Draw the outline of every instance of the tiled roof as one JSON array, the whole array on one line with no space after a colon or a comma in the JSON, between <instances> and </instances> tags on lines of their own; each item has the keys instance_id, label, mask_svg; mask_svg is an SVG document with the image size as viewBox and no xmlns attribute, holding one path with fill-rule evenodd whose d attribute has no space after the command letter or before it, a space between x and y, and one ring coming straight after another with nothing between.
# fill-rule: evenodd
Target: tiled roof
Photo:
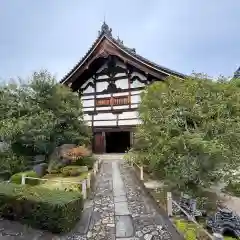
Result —
<instances>
[{"instance_id":1,"label":"tiled roof","mask_svg":"<svg viewBox=\"0 0 240 240\"><path fill-rule=\"evenodd\" d=\"M130 55L136 58L142 62L151 66L155 68L160 71L163 71L168 74L171 75L177 76L181 78L185 78L187 76L183 74L157 64L143 57L136 53L136 51L133 47L132 49L127 47L122 43L124 42L120 40L119 37L116 40L112 35L112 29L104 22L101 27L101 31L99 31L99 35L97 39L94 42L91 47L88 51L72 69L71 71L66 74L60 82L62 83L64 82L82 65L89 55L95 48L100 41L105 37L111 41L121 49L126 52Z\"/></svg>"},{"instance_id":2,"label":"tiled roof","mask_svg":"<svg viewBox=\"0 0 240 240\"><path fill-rule=\"evenodd\" d=\"M240 78L240 67L239 67L234 74L234 78Z\"/></svg>"}]
</instances>

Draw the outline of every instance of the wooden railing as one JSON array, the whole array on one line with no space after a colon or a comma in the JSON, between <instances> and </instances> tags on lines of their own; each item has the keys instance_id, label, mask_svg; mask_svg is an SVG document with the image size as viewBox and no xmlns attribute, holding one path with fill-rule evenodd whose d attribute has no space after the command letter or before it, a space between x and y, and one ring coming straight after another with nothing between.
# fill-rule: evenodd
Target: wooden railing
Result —
<instances>
[{"instance_id":1,"label":"wooden railing","mask_svg":"<svg viewBox=\"0 0 240 240\"><path fill-rule=\"evenodd\" d=\"M87 177L81 181L77 182L78 181L71 181L63 179L59 180L39 178L31 177L27 176L24 174L22 174L21 183L23 185L27 184L26 183L26 179L29 179L41 181L48 181L50 180L54 182L66 183L73 184L77 184L81 185L81 191L83 198L83 199L87 199L88 189L91 189L92 181L92 177L94 176L95 177L99 170L101 165L101 160L97 160L94 164L93 168L93 172L92 173L88 173ZM92 175L93 173L93 176Z\"/></svg>"}]
</instances>

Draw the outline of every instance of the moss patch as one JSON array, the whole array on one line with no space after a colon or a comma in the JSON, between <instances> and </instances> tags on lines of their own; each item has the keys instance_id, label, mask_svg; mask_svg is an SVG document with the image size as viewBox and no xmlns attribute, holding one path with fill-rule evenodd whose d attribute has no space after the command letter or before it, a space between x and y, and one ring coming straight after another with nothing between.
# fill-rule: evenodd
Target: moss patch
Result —
<instances>
[{"instance_id":1,"label":"moss patch","mask_svg":"<svg viewBox=\"0 0 240 240\"><path fill-rule=\"evenodd\" d=\"M188 220L178 219L174 219L174 223L179 232L183 234L185 240L210 240L210 239L206 233L201 229L197 227L197 225L192 222L186 221ZM235 238L229 237L224 237L224 240L235 240Z\"/></svg>"},{"instance_id":2,"label":"moss patch","mask_svg":"<svg viewBox=\"0 0 240 240\"><path fill-rule=\"evenodd\" d=\"M43 177L44 179L48 179L47 181L42 183L40 186L49 189L55 189L69 191L81 191L81 181L87 177L88 173L89 172L85 172L81 174L81 175L73 177L64 177L60 175L62 174L48 174Z\"/></svg>"}]
</instances>

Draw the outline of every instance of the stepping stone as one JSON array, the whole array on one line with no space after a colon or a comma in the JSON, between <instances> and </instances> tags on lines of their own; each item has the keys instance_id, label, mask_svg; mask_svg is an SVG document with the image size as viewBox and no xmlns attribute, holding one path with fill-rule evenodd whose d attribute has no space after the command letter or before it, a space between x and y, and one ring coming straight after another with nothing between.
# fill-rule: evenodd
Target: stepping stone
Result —
<instances>
[{"instance_id":1,"label":"stepping stone","mask_svg":"<svg viewBox=\"0 0 240 240\"><path fill-rule=\"evenodd\" d=\"M134 234L134 230L133 226L132 219L129 214L124 216L117 216L115 217L116 225L116 238L121 238L132 237Z\"/></svg>"}]
</instances>

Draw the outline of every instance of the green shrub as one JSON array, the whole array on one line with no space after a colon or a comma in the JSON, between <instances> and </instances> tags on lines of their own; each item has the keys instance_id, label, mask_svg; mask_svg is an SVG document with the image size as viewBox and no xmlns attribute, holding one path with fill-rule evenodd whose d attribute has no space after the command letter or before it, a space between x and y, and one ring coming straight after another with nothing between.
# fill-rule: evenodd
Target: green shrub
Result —
<instances>
[{"instance_id":1,"label":"green shrub","mask_svg":"<svg viewBox=\"0 0 240 240\"><path fill-rule=\"evenodd\" d=\"M0 183L0 216L12 220L20 221L33 227L47 230L55 233L66 232L71 230L79 219L80 218L80 214L83 208L83 202L81 194L78 192L68 192L56 190L43 189L39 186L32 187L25 185L20 185L12 183L7 184L5 183Z\"/></svg>"},{"instance_id":2,"label":"green shrub","mask_svg":"<svg viewBox=\"0 0 240 240\"><path fill-rule=\"evenodd\" d=\"M71 166L67 166L61 169L62 175L66 177L69 176L78 176L83 172L84 172L83 166L79 166L69 165Z\"/></svg>"},{"instance_id":3,"label":"green shrub","mask_svg":"<svg viewBox=\"0 0 240 240\"><path fill-rule=\"evenodd\" d=\"M10 181L12 183L21 184L22 178L22 174L25 174L26 177L30 177L39 178L38 174L34 171L25 171L27 172L23 172L17 173L11 176ZM35 185L39 184L39 180L35 179L30 179L26 178L25 181L25 183L31 185Z\"/></svg>"},{"instance_id":4,"label":"green shrub","mask_svg":"<svg viewBox=\"0 0 240 240\"><path fill-rule=\"evenodd\" d=\"M95 156L83 156L85 157L81 157L76 160L74 164L75 165L83 166L87 166L89 168L87 169L92 169L95 161L97 160L93 157Z\"/></svg>"},{"instance_id":5,"label":"green shrub","mask_svg":"<svg viewBox=\"0 0 240 240\"><path fill-rule=\"evenodd\" d=\"M225 191L237 197L240 197L240 183L238 182L229 182L228 185L224 188L224 192Z\"/></svg>"}]
</instances>

